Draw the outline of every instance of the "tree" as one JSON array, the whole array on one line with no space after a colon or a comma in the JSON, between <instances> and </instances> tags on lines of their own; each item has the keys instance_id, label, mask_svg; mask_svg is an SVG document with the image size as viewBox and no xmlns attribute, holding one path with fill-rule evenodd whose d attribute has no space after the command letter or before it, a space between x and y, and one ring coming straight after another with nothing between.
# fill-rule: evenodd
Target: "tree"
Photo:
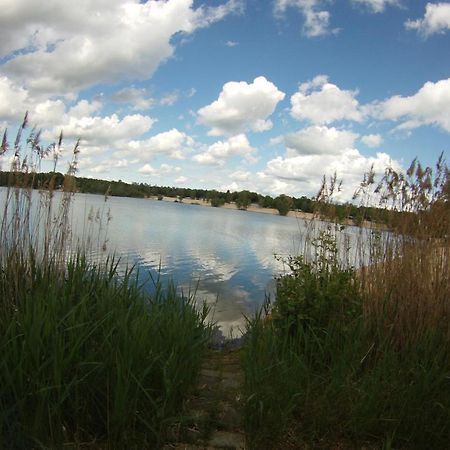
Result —
<instances>
[{"instance_id":1,"label":"tree","mask_svg":"<svg viewBox=\"0 0 450 450\"><path fill-rule=\"evenodd\" d=\"M236 205L239 209L246 210L250 204L250 193L247 191L241 191L238 195L237 199L236 200Z\"/></svg>"},{"instance_id":2,"label":"tree","mask_svg":"<svg viewBox=\"0 0 450 450\"><path fill-rule=\"evenodd\" d=\"M275 199L275 205L276 209L278 209L280 215L285 216L286 216L291 209L293 204L292 198L282 194Z\"/></svg>"}]
</instances>

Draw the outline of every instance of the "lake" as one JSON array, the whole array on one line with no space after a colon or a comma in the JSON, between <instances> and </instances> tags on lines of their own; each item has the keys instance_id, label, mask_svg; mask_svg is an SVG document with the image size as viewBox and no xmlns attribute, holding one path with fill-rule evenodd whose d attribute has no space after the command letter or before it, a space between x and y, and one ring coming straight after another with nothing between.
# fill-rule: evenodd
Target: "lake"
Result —
<instances>
[{"instance_id":1,"label":"lake","mask_svg":"<svg viewBox=\"0 0 450 450\"><path fill-rule=\"evenodd\" d=\"M105 219L103 231L107 236L107 253L114 253L121 258L122 268L127 264L135 264L139 269L141 281L159 277L164 282L173 279L179 289L186 293L195 292L196 302L206 302L212 307L212 317L221 327L224 335L239 335L244 323L243 315L252 315L274 291L274 277L284 271L283 263L274 256L282 257L299 254L303 250L307 224L299 219L259 213L143 199L111 197L105 202L104 196L87 194L75 194L73 203L72 220L74 235L80 236L88 232L89 224L93 224L109 210L112 217L106 226ZM349 227L345 232L350 236L357 233ZM150 291L153 285L149 280L146 286ZM98 240L94 226L94 243ZM94 257L102 255L99 249Z\"/></svg>"},{"instance_id":2,"label":"lake","mask_svg":"<svg viewBox=\"0 0 450 450\"><path fill-rule=\"evenodd\" d=\"M110 209L112 218L107 226L108 250L120 255L123 260L138 266L142 277L149 273L154 277L160 275L163 282L172 279L185 293L196 291L196 302L206 301L213 309L213 317L220 325L224 334L228 335L233 330L234 334L239 334L239 329L243 324L243 314L252 315L264 302L266 296L274 292L274 276L283 270L283 264L276 259L275 255L285 256L298 253L302 244L303 222L296 219L265 214L153 200L110 197L105 204L103 196L77 194L74 203L74 217L79 231L91 207L97 210L105 207Z\"/></svg>"}]
</instances>

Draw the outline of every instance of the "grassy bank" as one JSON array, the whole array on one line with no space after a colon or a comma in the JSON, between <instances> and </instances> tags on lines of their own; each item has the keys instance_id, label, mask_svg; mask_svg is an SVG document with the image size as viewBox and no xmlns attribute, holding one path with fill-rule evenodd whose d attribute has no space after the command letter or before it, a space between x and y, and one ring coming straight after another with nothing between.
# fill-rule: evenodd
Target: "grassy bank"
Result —
<instances>
[{"instance_id":1,"label":"grassy bank","mask_svg":"<svg viewBox=\"0 0 450 450\"><path fill-rule=\"evenodd\" d=\"M390 202L392 233L374 232L367 247L367 241L361 248L369 259L367 267L357 270L337 259L335 243L341 228L327 230L314 243L315 257L307 261L300 257L288 260L290 271L278 279L276 297L267 316L263 311L248 322L248 340L243 359L245 378L244 396L247 438L250 448L385 448L446 449L450 440L450 328L448 319L450 310L450 188L448 167L440 160L435 171L413 164L406 175L388 171L375 189L383 202Z\"/></svg>"},{"instance_id":2,"label":"grassy bank","mask_svg":"<svg viewBox=\"0 0 450 450\"><path fill-rule=\"evenodd\" d=\"M22 143L27 124L25 120L15 141L12 160L13 182L5 192L0 241L0 447L14 449L49 448L157 448L165 439L166 430L175 422L179 422L185 398L195 384L210 334L210 328L206 321L207 310L197 311L191 298L179 297L174 286L156 286L156 293L150 296L141 291L133 270L118 274L118 261L111 257L95 264L87 259L89 248L72 242L70 230L70 203L75 188L73 175L76 169L78 146L74 148L73 159L63 183L59 203L54 202L53 191L56 181L50 178L38 193L32 190L36 171L42 158L53 154L56 162L61 141L49 147L46 155L39 142L39 135L33 131L28 135L25 148ZM8 145L2 145L2 154L10 150Z\"/></svg>"}]
</instances>

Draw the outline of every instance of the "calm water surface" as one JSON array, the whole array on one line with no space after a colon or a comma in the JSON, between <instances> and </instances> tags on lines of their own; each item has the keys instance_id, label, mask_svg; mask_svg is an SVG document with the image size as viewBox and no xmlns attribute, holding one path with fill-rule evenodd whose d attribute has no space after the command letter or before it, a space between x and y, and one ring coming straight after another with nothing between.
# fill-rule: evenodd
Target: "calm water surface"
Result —
<instances>
[{"instance_id":1,"label":"calm water surface","mask_svg":"<svg viewBox=\"0 0 450 450\"><path fill-rule=\"evenodd\" d=\"M267 296L273 293L275 276L283 271L283 265L274 255L283 257L300 253L304 246L303 241L306 231L306 224L301 220L267 214L141 199L110 197L106 203L103 196L77 193L74 197L72 220L74 235L82 236L93 222L98 212L105 220L106 210L110 210L112 218L107 227L107 252L120 256L123 264L137 264L143 281L159 275L164 282L171 278L183 292L196 292L197 303L205 301L212 307L214 320L221 326L224 334L228 335L232 329L235 335L244 324L243 314L251 315L261 306ZM147 287L150 291L153 285L149 281ZM349 228L348 234L355 233ZM90 212L92 221L88 220Z\"/></svg>"},{"instance_id":2,"label":"calm water surface","mask_svg":"<svg viewBox=\"0 0 450 450\"><path fill-rule=\"evenodd\" d=\"M243 324L243 314L252 314L262 305L266 296L273 292L275 275L283 270L283 266L274 255L285 256L298 253L301 248L305 225L296 219L265 214L151 200L113 197L105 203L103 196L77 194L75 198L73 214L76 229L79 233L85 223L91 207L96 211L103 208L110 209L112 218L108 225L108 250L120 255L123 261L138 265L143 277L150 275L155 277L159 273L163 280L173 279L179 288L186 292L195 290L197 302L205 301L212 306L214 318L222 328L223 333L228 335L231 329L237 335Z\"/></svg>"}]
</instances>

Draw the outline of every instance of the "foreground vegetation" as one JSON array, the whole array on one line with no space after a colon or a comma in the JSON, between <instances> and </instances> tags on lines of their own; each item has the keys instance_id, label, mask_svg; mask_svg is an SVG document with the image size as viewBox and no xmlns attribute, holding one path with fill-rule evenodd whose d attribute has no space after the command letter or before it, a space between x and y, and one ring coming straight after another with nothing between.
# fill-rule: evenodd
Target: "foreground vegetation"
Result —
<instances>
[{"instance_id":1,"label":"foreground vegetation","mask_svg":"<svg viewBox=\"0 0 450 450\"><path fill-rule=\"evenodd\" d=\"M442 158L434 171L414 162L405 175L388 169L378 185L370 172L358 190L364 206L370 203L369 195L378 197L383 217L391 232L361 230L361 241L357 253L343 254L340 209L330 202L336 182L325 183L315 201L319 216L336 217L336 225L320 223L307 242L314 251L286 259L287 273L277 279L276 299L248 322L242 361L245 378L242 399L248 449L325 448L448 448L450 432L450 174ZM35 130L29 133L25 150L21 145L27 125L26 118L12 147L3 139L0 156L13 152L11 170L0 175L7 178L0 232L0 448L158 448L166 441L171 426L183 422L183 406L197 379L211 333L206 310L196 308L193 299L179 296L174 286L156 285L152 296L143 292L133 267L119 273L119 261L110 257L93 261L89 258L91 241L73 243L70 231L70 205L81 179L75 177L79 144L76 145L67 175L37 173L43 157L53 157L56 165L62 140L44 149ZM279 205L286 210L291 201L285 196Z\"/></svg>"},{"instance_id":2,"label":"foreground vegetation","mask_svg":"<svg viewBox=\"0 0 450 450\"><path fill-rule=\"evenodd\" d=\"M389 203L392 212L391 234L372 233L369 248L362 241L360 249L369 265L357 270L337 257L336 241L341 230L328 227L312 242L315 252L309 260L299 257L288 259L289 272L278 279L276 297L273 304L248 321L248 339L243 359L246 432L250 448L377 448L447 449L450 441L450 322L450 178L448 169L441 159L434 171L414 163L405 175L388 170L375 192L384 204ZM374 181L369 176L361 187L365 195ZM394 214L395 210L406 211L405 215Z\"/></svg>"},{"instance_id":3,"label":"foreground vegetation","mask_svg":"<svg viewBox=\"0 0 450 450\"><path fill-rule=\"evenodd\" d=\"M118 274L118 261L110 258L94 263L86 258L89 248L79 247L76 251L70 237L70 204L75 186L74 179L78 146L74 148L74 159L63 181L60 202L52 198L56 180L51 178L38 195L32 191L36 168L42 157L40 142L31 131L27 149L21 148L22 136L27 124L25 120L16 139L12 169L14 184L10 184L5 192L0 239L0 448L22 449L43 448L156 448L164 441L166 430L175 422L179 422L184 400L195 384L210 335L210 328L206 321L207 309L198 311L191 298L180 297L173 286L156 286L154 295L147 295L140 289L133 269ZM2 145L2 154L6 153L8 146Z\"/></svg>"}]
</instances>

